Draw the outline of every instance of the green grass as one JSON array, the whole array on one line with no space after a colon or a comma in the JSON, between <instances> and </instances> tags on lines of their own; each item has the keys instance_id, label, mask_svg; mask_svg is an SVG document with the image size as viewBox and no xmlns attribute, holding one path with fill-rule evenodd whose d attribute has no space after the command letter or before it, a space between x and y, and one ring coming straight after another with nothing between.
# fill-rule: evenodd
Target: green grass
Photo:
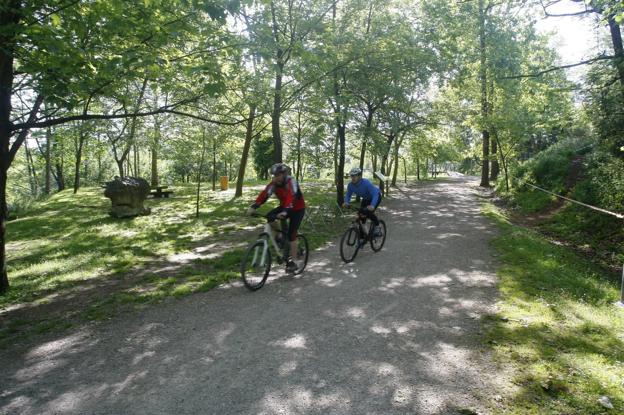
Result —
<instances>
[{"instance_id":1,"label":"green grass","mask_svg":"<svg viewBox=\"0 0 624 415\"><path fill-rule=\"evenodd\" d=\"M244 248L235 248L216 258L193 261L171 272L135 277L138 271L173 254L191 252L192 248L222 241L241 243L241 231L248 231L246 238L253 237L253 232L261 229L262 220L243 215L258 191L254 189L246 191L243 197L235 200L219 192L202 191L199 219L195 217L195 185L173 186L174 198L146 201L152 211L151 215L127 219L115 219L109 216L110 202L99 188L83 188L76 196L70 191L61 192L34 206L31 210L8 223L7 250L10 292L0 297L0 308L26 303L37 306L64 301L57 298L76 294L90 299L87 304L71 313L74 320L99 320L108 318L128 308L143 307L170 297L177 297L208 290L230 279L239 277L238 269ZM68 315L50 315L40 319L21 319L0 324L0 343L19 333L50 331L70 323L60 323ZM337 234L343 225L336 226L337 218L316 216L313 221L307 219L302 227L314 249ZM332 206L335 202L335 194L330 183L303 183L302 185L308 206ZM99 285L110 280L118 282L118 288L100 290ZM278 204L272 199L259 212L264 213Z\"/></svg>"},{"instance_id":2,"label":"green grass","mask_svg":"<svg viewBox=\"0 0 624 415\"><path fill-rule=\"evenodd\" d=\"M624 310L613 305L619 298L619 281L565 247L554 245L534 232L511 224L504 215L488 204L484 209L486 214L498 224L501 234L493 240L493 245L500 255L500 296L497 315L488 318L486 340L491 346L498 361L512 373L513 388L495 412L506 414L617 414L624 412ZM601 396L608 396L616 409L608 410L599 405L598 400Z\"/></svg>"},{"instance_id":3,"label":"green grass","mask_svg":"<svg viewBox=\"0 0 624 415\"><path fill-rule=\"evenodd\" d=\"M624 221L601 213L591 211L584 207L572 204L567 204L539 227L548 234L554 235L567 241L579 249L585 251L591 250L605 265L612 263L622 264L624 260Z\"/></svg>"},{"instance_id":4,"label":"green grass","mask_svg":"<svg viewBox=\"0 0 624 415\"><path fill-rule=\"evenodd\" d=\"M540 191L531 189L527 189L526 191L518 192L513 195L512 201L515 207L523 214L531 214L539 212L543 210L556 200L555 197Z\"/></svg>"}]
</instances>

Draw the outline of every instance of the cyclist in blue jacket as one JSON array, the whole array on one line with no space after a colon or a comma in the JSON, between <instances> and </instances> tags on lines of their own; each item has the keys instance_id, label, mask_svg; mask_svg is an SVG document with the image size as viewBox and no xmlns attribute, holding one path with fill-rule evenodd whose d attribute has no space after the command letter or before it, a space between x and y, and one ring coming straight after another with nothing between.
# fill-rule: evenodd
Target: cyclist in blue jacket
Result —
<instances>
[{"instance_id":1,"label":"cyclist in blue jacket","mask_svg":"<svg viewBox=\"0 0 624 415\"><path fill-rule=\"evenodd\" d=\"M348 185L343 206L349 207L351 198L354 193L361 198L361 205L359 212L371 219L375 227L374 232L375 236L381 236L381 230L379 227L379 221L374 212L382 201L381 190L370 181L362 177L362 170L356 167L350 170L349 174L351 181Z\"/></svg>"}]
</instances>

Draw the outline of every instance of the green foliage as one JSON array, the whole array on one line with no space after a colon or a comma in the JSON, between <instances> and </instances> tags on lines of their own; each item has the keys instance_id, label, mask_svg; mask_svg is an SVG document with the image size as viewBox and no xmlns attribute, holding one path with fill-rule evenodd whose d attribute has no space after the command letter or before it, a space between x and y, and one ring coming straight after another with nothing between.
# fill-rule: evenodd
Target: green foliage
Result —
<instances>
[{"instance_id":1,"label":"green foliage","mask_svg":"<svg viewBox=\"0 0 624 415\"><path fill-rule=\"evenodd\" d=\"M618 281L567 249L553 244L530 231L513 225L491 206L486 206L486 214L499 225L501 234L494 239L493 246L499 252L501 265L498 271L501 296L498 306L498 315L488 319L486 339L505 372L509 373L514 386L509 394L496 404L499 412L509 414L548 413L590 414L619 413L624 406L624 390L621 386L624 369L620 361L624 350L624 315L613 304L618 298ZM610 413L597 403L598 398L607 395L616 409Z\"/></svg>"},{"instance_id":2,"label":"green foliage","mask_svg":"<svg viewBox=\"0 0 624 415\"><path fill-rule=\"evenodd\" d=\"M524 185L527 182L535 182L539 186L584 203L619 213L623 213L624 199L624 163L618 158L599 148L589 140L569 139L554 145L518 167L515 173L518 177L515 188L507 195L512 205L517 206L522 214L531 214L541 212L553 204L555 197ZM562 238L583 251L590 250L598 260L607 264L616 261L624 261L624 221L614 217L571 203L564 203L557 209L540 220L539 225L542 230L557 237Z\"/></svg>"},{"instance_id":3,"label":"green foliage","mask_svg":"<svg viewBox=\"0 0 624 415\"><path fill-rule=\"evenodd\" d=\"M588 104L586 109L593 123L596 127L596 133L600 137L602 146L614 156L624 159L624 137L622 133L624 129L624 85L618 81L615 64L605 64L594 67L590 72L588 78L590 83L597 86L590 91L587 102Z\"/></svg>"},{"instance_id":4,"label":"green foliage","mask_svg":"<svg viewBox=\"0 0 624 415\"><path fill-rule=\"evenodd\" d=\"M528 214L539 212L543 210L556 200L555 197L534 189L527 189L526 191L518 192L513 199L513 203L517 206L521 213Z\"/></svg>"},{"instance_id":5,"label":"green foliage","mask_svg":"<svg viewBox=\"0 0 624 415\"><path fill-rule=\"evenodd\" d=\"M527 182L532 183L556 193L561 193L570 189L566 189L566 180L569 175L572 162L575 158L587 152L593 144L591 141L584 139L571 138L560 142L539 153L537 156L519 165L515 171L515 176L518 180L517 185L520 186Z\"/></svg>"},{"instance_id":6,"label":"green foliage","mask_svg":"<svg viewBox=\"0 0 624 415\"><path fill-rule=\"evenodd\" d=\"M266 136L260 135L254 139L252 143L253 153L253 160L254 168L258 177L265 180L268 178L268 172L274 161L273 154L274 143L271 136Z\"/></svg>"},{"instance_id":7,"label":"green foliage","mask_svg":"<svg viewBox=\"0 0 624 415\"><path fill-rule=\"evenodd\" d=\"M595 199L601 207L620 212L624 209L624 158L615 157L609 154L600 151L596 151L587 158L587 180L594 190L596 194Z\"/></svg>"},{"instance_id":8,"label":"green foliage","mask_svg":"<svg viewBox=\"0 0 624 415\"><path fill-rule=\"evenodd\" d=\"M171 186L174 193L172 199L150 199L146 203L152 210L152 215L121 220L109 217L110 201L103 196L100 188L86 188L76 195L68 191L60 192L49 199L35 204L22 215L8 223L8 253L11 290L0 298L1 309L16 304L30 304L32 310L22 319L12 318L10 313L4 315L6 319L0 327L0 342L41 329L49 330L85 320L100 320L129 309L160 301L165 298L204 291L229 280L239 278L239 261L247 244L256 238L261 222L243 214L261 188L252 182L241 198L231 199L231 193L203 191L200 200L200 218L195 218L195 184ZM305 220L302 230L308 234L312 250L343 230L343 224L333 211L326 215ZM330 183L306 183L303 190L309 206L331 206L334 200ZM194 248L214 244L210 258L183 259L195 256ZM38 307L61 302L55 311L42 315ZM63 301L78 292L81 299L69 308ZM276 204L271 199L261 210L265 213Z\"/></svg>"}]
</instances>

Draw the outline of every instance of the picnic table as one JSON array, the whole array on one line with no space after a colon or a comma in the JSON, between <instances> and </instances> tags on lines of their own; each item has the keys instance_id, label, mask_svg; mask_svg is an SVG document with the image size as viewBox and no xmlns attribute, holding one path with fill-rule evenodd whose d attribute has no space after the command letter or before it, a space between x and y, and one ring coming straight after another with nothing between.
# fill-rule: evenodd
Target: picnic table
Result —
<instances>
[{"instance_id":1,"label":"picnic table","mask_svg":"<svg viewBox=\"0 0 624 415\"><path fill-rule=\"evenodd\" d=\"M168 186L156 186L151 188L153 189L150 193L150 195L154 198L169 198L169 195L173 193L173 191L167 190L163 190L168 188Z\"/></svg>"}]
</instances>

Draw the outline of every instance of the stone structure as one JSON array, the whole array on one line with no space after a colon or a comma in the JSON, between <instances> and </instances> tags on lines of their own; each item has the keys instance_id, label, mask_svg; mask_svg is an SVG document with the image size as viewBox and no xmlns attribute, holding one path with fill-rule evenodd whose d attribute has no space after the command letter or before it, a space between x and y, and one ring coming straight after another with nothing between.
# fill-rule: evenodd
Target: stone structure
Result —
<instances>
[{"instance_id":1,"label":"stone structure","mask_svg":"<svg viewBox=\"0 0 624 415\"><path fill-rule=\"evenodd\" d=\"M104 195L112 200L111 216L119 218L131 217L150 214L150 209L143 206L144 201L150 193L150 187L147 181L143 178L127 177L121 177L115 176L114 180L106 183Z\"/></svg>"}]
</instances>

